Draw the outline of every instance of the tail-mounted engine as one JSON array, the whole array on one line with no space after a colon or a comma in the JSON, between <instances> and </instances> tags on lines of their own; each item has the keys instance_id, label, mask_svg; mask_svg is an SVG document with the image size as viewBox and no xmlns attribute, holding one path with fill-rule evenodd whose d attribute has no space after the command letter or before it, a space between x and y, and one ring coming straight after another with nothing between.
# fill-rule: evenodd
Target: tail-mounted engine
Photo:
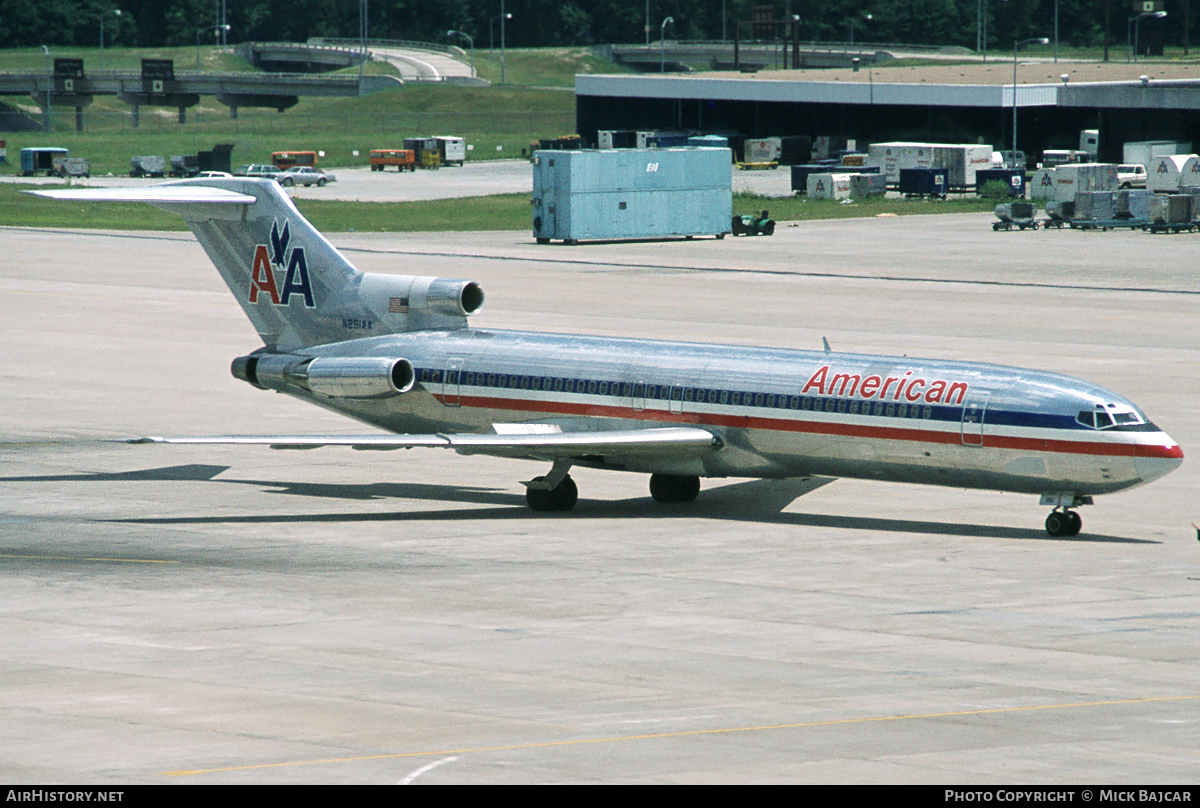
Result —
<instances>
[{"instance_id":1,"label":"tail-mounted engine","mask_svg":"<svg viewBox=\"0 0 1200 808\"><path fill-rule=\"evenodd\" d=\"M384 398L405 393L414 388L415 376L413 366L407 359L380 357L308 357L289 354L255 354L238 358L233 361L231 369L234 376L262 389L284 391L302 389L318 395L333 398L364 399Z\"/></svg>"},{"instance_id":2,"label":"tail-mounted engine","mask_svg":"<svg viewBox=\"0 0 1200 808\"><path fill-rule=\"evenodd\" d=\"M467 317L480 309L484 301L484 292L477 283L465 280L424 276L408 276L365 273L359 276L356 301L367 308L376 321L384 326L383 330L390 333L431 329L456 329L467 327Z\"/></svg>"}]
</instances>

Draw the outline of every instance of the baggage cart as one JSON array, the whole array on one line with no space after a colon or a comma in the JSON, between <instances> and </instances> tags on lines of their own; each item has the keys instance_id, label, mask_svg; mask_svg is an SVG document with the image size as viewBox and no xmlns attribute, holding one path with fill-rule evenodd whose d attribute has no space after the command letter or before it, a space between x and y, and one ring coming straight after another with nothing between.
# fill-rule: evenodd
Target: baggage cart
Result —
<instances>
[{"instance_id":1,"label":"baggage cart","mask_svg":"<svg viewBox=\"0 0 1200 808\"><path fill-rule=\"evenodd\" d=\"M995 231L1005 230L1010 231L1015 227L1022 231L1029 229L1037 230L1040 226L1035 217L1037 209L1035 203L1024 201L1016 201L1009 203L1001 203L994 208L994 212L999 221L993 223L992 228Z\"/></svg>"}]
</instances>

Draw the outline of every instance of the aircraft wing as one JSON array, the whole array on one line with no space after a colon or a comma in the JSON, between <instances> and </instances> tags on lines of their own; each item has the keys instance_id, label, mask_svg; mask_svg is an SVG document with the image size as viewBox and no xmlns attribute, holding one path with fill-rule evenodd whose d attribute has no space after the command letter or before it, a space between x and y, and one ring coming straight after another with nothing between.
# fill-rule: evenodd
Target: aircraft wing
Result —
<instances>
[{"instance_id":1,"label":"aircraft wing","mask_svg":"<svg viewBox=\"0 0 1200 808\"><path fill-rule=\"evenodd\" d=\"M720 437L707 430L691 427L658 428L594 431L535 431L515 433L461 433L342 435L207 436L195 437L147 437L127 441L132 443L209 444L265 445L275 449L311 449L329 446L348 446L357 450L389 450L422 447L450 448L464 455L480 454L503 457L551 460L591 455L611 457L652 457L676 459L695 458L721 449L724 443Z\"/></svg>"}]
</instances>

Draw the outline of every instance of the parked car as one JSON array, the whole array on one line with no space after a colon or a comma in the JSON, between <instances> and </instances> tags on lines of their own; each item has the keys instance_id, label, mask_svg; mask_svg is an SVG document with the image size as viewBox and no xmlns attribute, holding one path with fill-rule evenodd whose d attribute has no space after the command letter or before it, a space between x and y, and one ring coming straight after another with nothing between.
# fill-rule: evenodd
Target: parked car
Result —
<instances>
[{"instance_id":1,"label":"parked car","mask_svg":"<svg viewBox=\"0 0 1200 808\"><path fill-rule=\"evenodd\" d=\"M1146 188L1148 177L1146 167L1140 164L1119 164L1117 170L1118 182L1120 189L1139 188Z\"/></svg>"},{"instance_id":2,"label":"parked car","mask_svg":"<svg viewBox=\"0 0 1200 808\"><path fill-rule=\"evenodd\" d=\"M234 176L271 179L279 181L284 172L276 166L267 164L251 164L241 166L234 172Z\"/></svg>"},{"instance_id":3,"label":"parked car","mask_svg":"<svg viewBox=\"0 0 1200 808\"><path fill-rule=\"evenodd\" d=\"M324 187L327 183L337 181L334 175L309 166L294 166L284 171L278 178L281 185L289 187L300 183L307 187L315 184L319 187Z\"/></svg>"}]
</instances>

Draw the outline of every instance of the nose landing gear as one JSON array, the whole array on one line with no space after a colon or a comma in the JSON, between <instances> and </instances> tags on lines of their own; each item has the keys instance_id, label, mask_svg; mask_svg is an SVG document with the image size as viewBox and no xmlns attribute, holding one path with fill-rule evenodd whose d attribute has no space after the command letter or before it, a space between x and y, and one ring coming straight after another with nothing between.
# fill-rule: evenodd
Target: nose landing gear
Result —
<instances>
[{"instance_id":1,"label":"nose landing gear","mask_svg":"<svg viewBox=\"0 0 1200 808\"><path fill-rule=\"evenodd\" d=\"M1051 511L1045 522L1045 529L1050 536L1059 537L1075 536L1080 532L1082 524L1081 518L1077 512L1064 508Z\"/></svg>"}]
</instances>

